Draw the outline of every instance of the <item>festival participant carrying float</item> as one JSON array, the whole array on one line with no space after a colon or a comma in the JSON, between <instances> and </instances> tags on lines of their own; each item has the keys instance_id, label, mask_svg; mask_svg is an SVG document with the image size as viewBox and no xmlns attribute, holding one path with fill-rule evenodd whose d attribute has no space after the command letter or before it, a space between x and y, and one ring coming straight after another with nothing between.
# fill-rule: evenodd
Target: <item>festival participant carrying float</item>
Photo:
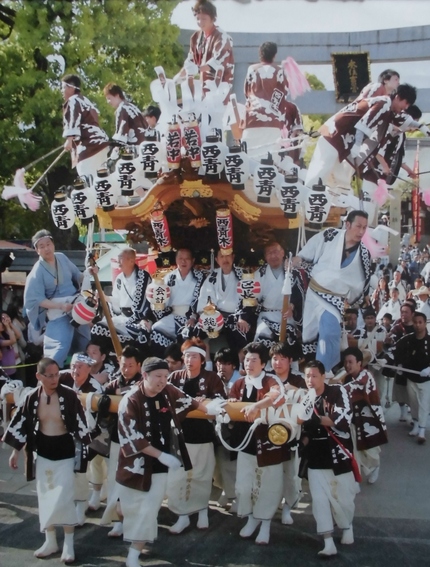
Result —
<instances>
[{"instance_id":1,"label":"festival participant carrying float","mask_svg":"<svg viewBox=\"0 0 430 567\"><path fill-rule=\"evenodd\" d=\"M76 167L78 175L94 175L95 171L100 168L107 158L108 154L109 140L107 134L100 128L98 118L98 110L92 102L81 94L81 80L77 75L67 74L62 79L62 93L65 102L63 106L63 135L66 139L64 146L65 150L72 152L72 164Z\"/></svg>"},{"instance_id":2,"label":"festival participant carrying float","mask_svg":"<svg viewBox=\"0 0 430 567\"><path fill-rule=\"evenodd\" d=\"M149 127L139 108L126 99L125 95L122 89L119 85L113 83L109 83L104 87L103 92L109 105L115 109L115 132L111 139L125 145L138 145L145 140L145 132Z\"/></svg>"},{"instance_id":3,"label":"festival participant carrying float","mask_svg":"<svg viewBox=\"0 0 430 567\"><path fill-rule=\"evenodd\" d=\"M90 286L89 280L84 281L84 274L80 273L78 269L64 254L55 252L55 247L51 233L46 230L40 230L32 237L32 244L40 257L27 277L24 293L24 306L31 323L37 332L46 326L44 337L44 355L54 359L62 368L74 340L77 349L84 351L89 341L90 335L89 325L83 325L75 326L71 325L71 312L73 308L73 302L79 293L81 286L87 290ZM98 268L88 268L89 273Z\"/></svg>"},{"instance_id":4,"label":"festival participant carrying float","mask_svg":"<svg viewBox=\"0 0 430 567\"><path fill-rule=\"evenodd\" d=\"M139 556L146 542L152 542L156 539L158 530L157 518L166 490L168 477L172 472L191 471L191 464L181 428L180 421L190 410L197 409L210 414L210 409L171 384L167 383L168 363L156 357L148 357L143 366L143 379L120 403L118 417L119 438L121 446L116 479L119 484L119 493L124 520L124 539L131 542L126 563L126 567L140 567ZM178 447L174 455L171 451L172 446Z\"/></svg>"}]
</instances>

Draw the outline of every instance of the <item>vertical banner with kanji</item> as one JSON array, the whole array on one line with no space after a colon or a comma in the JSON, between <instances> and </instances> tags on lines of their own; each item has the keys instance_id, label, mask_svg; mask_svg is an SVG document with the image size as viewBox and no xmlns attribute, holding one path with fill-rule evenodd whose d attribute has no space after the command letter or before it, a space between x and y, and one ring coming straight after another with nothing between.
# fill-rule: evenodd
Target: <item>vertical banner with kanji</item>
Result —
<instances>
[{"instance_id":1,"label":"vertical banner with kanji","mask_svg":"<svg viewBox=\"0 0 430 567\"><path fill-rule=\"evenodd\" d=\"M216 222L217 236L218 242L220 249L222 255L229 255L233 253L233 221L232 216L230 211L227 207L226 209L220 209L216 211Z\"/></svg>"},{"instance_id":2,"label":"vertical banner with kanji","mask_svg":"<svg viewBox=\"0 0 430 567\"><path fill-rule=\"evenodd\" d=\"M355 99L363 88L370 82L370 64L368 52L358 52L354 53L331 53L334 80L336 101L345 104Z\"/></svg>"},{"instance_id":3,"label":"vertical banner with kanji","mask_svg":"<svg viewBox=\"0 0 430 567\"><path fill-rule=\"evenodd\" d=\"M415 235L415 239L418 244L421 238L422 226L422 220L420 214L421 207L421 203L419 185L419 157L420 143L417 139L417 147L415 156L414 167L414 173L416 185L412 190L411 194L412 212L412 217Z\"/></svg>"}]
</instances>

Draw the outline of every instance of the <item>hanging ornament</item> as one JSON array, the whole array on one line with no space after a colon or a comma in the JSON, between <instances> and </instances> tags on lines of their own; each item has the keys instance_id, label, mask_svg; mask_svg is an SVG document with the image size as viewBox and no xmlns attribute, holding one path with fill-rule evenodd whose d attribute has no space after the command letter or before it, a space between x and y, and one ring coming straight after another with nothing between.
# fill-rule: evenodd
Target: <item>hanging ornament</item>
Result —
<instances>
[{"instance_id":1,"label":"hanging ornament","mask_svg":"<svg viewBox=\"0 0 430 567\"><path fill-rule=\"evenodd\" d=\"M227 153L228 149L226 145L220 141L218 134L213 134L206 137L206 141L202 145L201 151L202 159L201 173L209 180L215 181L220 179L222 171L224 170L225 157Z\"/></svg>"},{"instance_id":2,"label":"hanging ornament","mask_svg":"<svg viewBox=\"0 0 430 567\"><path fill-rule=\"evenodd\" d=\"M278 169L274 166L271 154L269 153L267 158L261 159L261 162L254 172L253 176L254 178L253 183L255 192L257 196L257 202L262 203L270 203L272 195L274 194L278 186Z\"/></svg>"},{"instance_id":3,"label":"hanging ornament","mask_svg":"<svg viewBox=\"0 0 430 567\"><path fill-rule=\"evenodd\" d=\"M112 210L115 208L119 195L119 187L114 175L109 172L107 166L103 166L102 168L98 169L94 178L93 186L97 201L97 205L107 212Z\"/></svg>"},{"instance_id":4,"label":"hanging ornament","mask_svg":"<svg viewBox=\"0 0 430 567\"><path fill-rule=\"evenodd\" d=\"M135 160L136 156L134 147L129 146L123 151L119 160L117 161L113 175L114 178L118 184L122 196L127 197L133 196L135 189L139 186L138 181L138 164Z\"/></svg>"},{"instance_id":5,"label":"hanging ornament","mask_svg":"<svg viewBox=\"0 0 430 567\"><path fill-rule=\"evenodd\" d=\"M225 171L228 182L232 185L232 189L237 190L244 190L246 181L249 177L250 173L249 160L248 154L246 152L246 143L244 142L241 144L230 147L225 159Z\"/></svg>"},{"instance_id":6,"label":"hanging ornament","mask_svg":"<svg viewBox=\"0 0 430 567\"><path fill-rule=\"evenodd\" d=\"M76 217L81 221L83 225L88 225L93 221L96 208L96 198L94 190L91 189L86 179L82 176L74 180L73 189L70 195Z\"/></svg>"},{"instance_id":7,"label":"hanging ornament","mask_svg":"<svg viewBox=\"0 0 430 567\"><path fill-rule=\"evenodd\" d=\"M253 307L257 305L257 298L261 292L261 286L259 281L255 279L255 273L243 273L242 278L237 285L237 293L241 296L243 303L243 307Z\"/></svg>"},{"instance_id":8,"label":"hanging ornament","mask_svg":"<svg viewBox=\"0 0 430 567\"><path fill-rule=\"evenodd\" d=\"M62 230L67 230L73 227L75 220L75 215L72 201L68 195L68 188L65 186L61 186L55 193L53 202L51 204L51 212L54 223L56 227Z\"/></svg>"},{"instance_id":9,"label":"hanging ornament","mask_svg":"<svg viewBox=\"0 0 430 567\"><path fill-rule=\"evenodd\" d=\"M194 113L189 113L189 121L184 122L183 145L190 160L191 167L196 168L201 166L201 140L200 129L196 117Z\"/></svg>"},{"instance_id":10,"label":"hanging ornament","mask_svg":"<svg viewBox=\"0 0 430 567\"><path fill-rule=\"evenodd\" d=\"M151 224L154 234L154 236L161 252L165 253L171 251L171 241L169 228L167 220L162 210L156 210L151 213Z\"/></svg>"},{"instance_id":11,"label":"hanging ornament","mask_svg":"<svg viewBox=\"0 0 430 567\"><path fill-rule=\"evenodd\" d=\"M216 210L216 224L217 236L218 244L220 249L221 255L229 255L233 253L233 221L230 209L226 208Z\"/></svg>"},{"instance_id":12,"label":"hanging ornament","mask_svg":"<svg viewBox=\"0 0 430 567\"><path fill-rule=\"evenodd\" d=\"M207 334L207 336L211 339L217 338L224 325L224 320L222 315L216 308L209 298L208 304L204 307L197 324L200 329Z\"/></svg>"},{"instance_id":13,"label":"hanging ornament","mask_svg":"<svg viewBox=\"0 0 430 567\"><path fill-rule=\"evenodd\" d=\"M85 325L91 323L95 316L97 311L97 302L92 294L87 297L81 296L74 302L72 312L71 311L72 320L71 324L76 327L81 325Z\"/></svg>"},{"instance_id":14,"label":"hanging ornament","mask_svg":"<svg viewBox=\"0 0 430 567\"><path fill-rule=\"evenodd\" d=\"M166 302L170 296L170 287L166 285L161 277L154 277L151 283L147 286L146 291L146 297L154 310L164 310Z\"/></svg>"},{"instance_id":15,"label":"hanging ornament","mask_svg":"<svg viewBox=\"0 0 430 567\"><path fill-rule=\"evenodd\" d=\"M312 223L323 224L326 220L330 211L331 201L328 195L325 185L321 184L323 180L319 179L319 183L313 185L305 200L305 215L307 220Z\"/></svg>"},{"instance_id":16,"label":"hanging ornament","mask_svg":"<svg viewBox=\"0 0 430 567\"><path fill-rule=\"evenodd\" d=\"M158 173L161 168L161 145L159 139L159 134L156 130L148 129L144 140L139 147L139 153L140 157L138 161L142 166L145 177L149 179L157 178Z\"/></svg>"},{"instance_id":17,"label":"hanging ornament","mask_svg":"<svg viewBox=\"0 0 430 567\"><path fill-rule=\"evenodd\" d=\"M296 172L284 176L284 182L282 182L277 192L277 196L280 203L281 208L284 212L284 216L290 219L294 219L296 218L303 200L304 194L304 188L303 184L299 182L297 173Z\"/></svg>"},{"instance_id":18,"label":"hanging ornament","mask_svg":"<svg viewBox=\"0 0 430 567\"><path fill-rule=\"evenodd\" d=\"M173 116L173 121L168 123L168 128L166 138L166 150L167 164L169 169L177 169L180 167L181 157L181 131L180 126L176 119L176 116Z\"/></svg>"}]
</instances>

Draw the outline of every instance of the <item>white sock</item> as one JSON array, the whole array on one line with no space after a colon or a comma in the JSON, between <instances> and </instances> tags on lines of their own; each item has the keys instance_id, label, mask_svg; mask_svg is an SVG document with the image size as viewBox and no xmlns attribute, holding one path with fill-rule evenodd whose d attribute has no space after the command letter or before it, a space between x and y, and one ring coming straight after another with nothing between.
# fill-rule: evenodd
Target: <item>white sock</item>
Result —
<instances>
[{"instance_id":1,"label":"white sock","mask_svg":"<svg viewBox=\"0 0 430 567\"><path fill-rule=\"evenodd\" d=\"M413 426L409 433L410 436L414 436L418 435L419 431L419 424L417 420L413 420Z\"/></svg>"},{"instance_id":2,"label":"white sock","mask_svg":"<svg viewBox=\"0 0 430 567\"><path fill-rule=\"evenodd\" d=\"M127 558L126 563L126 567L140 567L139 557L140 555L140 550L130 547L129 549Z\"/></svg>"},{"instance_id":3,"label":"white sock","mask_svg":"<svg viewBox=\"0 0 430 567\"><path fill-rule=\"evenodd\" d=\"M102 487L100 493L100 499L101 501L105 501L107 499L108 491L108 485L106 480L105 480L102 485Z\"/></svg>"},{"instance_id":4,"label":"white sock","mask_svg":"<svg viewBox=\"0 0 430 567\"><path fill-rule=\"evenodd\" d=\"M113 528L107 533L108 537L119 537L123 535L123 526L122 522L114 522Z\"/></svg>"},{"instance_id":5,"label":"white sock","mask_svg":"<svg viewBox=\"0 0 430 567\"><path fill-rule=\"evenodd\" d=\"M229 512L232 514L237 514L238 506L236 498L231 501L231 507L230 505Z\"/></svg>"},{"instance_id":6,"label":"white sock","mask_svg":"<svg viewBox=\"0 0 430 567\"><path fill-rule=\"evenodd\" d=\"M79 501L77 502L75 508L76 506L77 521L80 526L84 525L86 518L85 514L87 507L87 502Z\"/></svg>"},{"instance_id":7,"label":"white sock","mask_svg":"<svg viewBox=\"0 0 430 567\"><path fill-rule=\"evenodd\" d=\"M208 510L206 507L206 509L199 511L198 515L197 528L200 529L207 529L209 526L208 514Z\"/></svg>"},{"instance_id":8,"label":"white sock","mask_svg":"<svg viewBox=\"0 0 430 567\"><path fill-rule=\"evenodd\" d=\"M252 514L248 516L248 517L246 525L241 530L239 535L244 538L251 537L260 523L260 520L255 519Z\"/></svg>"},{"instance_id":9,"label":"white sock","mask_svg":"<svg viewBox=\"0 0 430 567\"><path fill-rule=\"evenodd\" d=\"M352 524L348 529L344 530L342 536L341 540L341 544L344 544L349 545L354 543L353 529Z\"/></svg>"},{"instance_id":10,"label":"white sock","mask_svg":"<svg viewBox=\"0 0 430 567\"><path fill-rule=\"evenodd\" d=\"M425 438L425 427L419 427L419 431L418 436L422 438Z\"/></svg>"},{"instance_id":11,"label":"white sock","mask_svg":"<svg viewBox=\"0 0 430 567\"><path fill-rule=\"evenodd\" d=\"M328 556L335 555L337 554L337 550L332 537L327 537L329 538L324 538L324 549L319 552L318 551L318 555L323 556Z\"/></svg>"},{"instance_id":12,"label":"white sock","mask_svg":"<svg viewBox=\"0 0 430 567\"><path fill-rule=\"evenodd\" d=\"M291 515L291 511L290 508L287 503L284 503L282 511L282 517L281 521L283 525L289 525L293 524L293 519Z\"/></svg>"},{"instance_id":13,"label":"white sock","mask_svg":"<svg viewBox=\"0 0 430 567\"><path fill-rule=\"evenodd\" d=\"M179 534L187 528L190 524L189 516L187 515L181 515L175 524L169 528L169 532L173 534Z\"/></svg>"},{"instance_id":14,"label":"white sock","mask_svg":"<svg viewBox=\"0 0 430 567\"><path fill-rule=\"evenodd\" d=\"M43 545L38 549L34 552L34 556L39 558L46 557L55 553L59 550L57 543L56 534L55 530L45 531L45 541Z\"/></svg>"},{"instance_id":15,"label":"white sock","mask_svg":"<svg viewBox=\"0 0 430 567\"><path fill-rule=\"evenodd\" d=\"M90 510L97 510L100 508L101 494L101 490L97 490L93 489L92 494L88 503L88 506Z\"/></svg>"},{"instance_id":16,"label":"white sock","mask_svg":"<svg viewBox=\"0 0 430 567\"><path fill-rule=\"evenodd\" d=\"M262 520L259 532L256 539L256 543L260 545L265 545L269 543L270 535L270 528L271 520Z\"/></svg>"},{"instance_id":17,"label":"white sock","mask_svg":"<svg viewBox=\"0 0 430 567\"><path fill-rule=\"evenodd\" d=\"M75 561L74 546L74 533L64 533L64 540L63 549L61 557L61 562L67 563L71 563Z\"/></svg>"}]
</instances>

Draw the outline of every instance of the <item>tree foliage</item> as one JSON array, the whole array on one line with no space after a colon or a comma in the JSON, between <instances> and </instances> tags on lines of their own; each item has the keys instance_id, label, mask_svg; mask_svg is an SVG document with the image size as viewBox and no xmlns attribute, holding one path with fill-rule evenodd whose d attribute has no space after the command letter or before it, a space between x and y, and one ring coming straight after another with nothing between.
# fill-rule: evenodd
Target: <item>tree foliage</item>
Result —
<instances>
[{"instance_id":1,"label":"tree foliage","mask_svg":"<svg viewBox=\"0 0 430 567\"><path fill-rule=\"evenodd\" d=\"M101 125L111 136L114 128L114 113L103 98L102 89L109 80L118 83L141 109L151 102L149 87L151 81L156 78L153 68L157 65L163 66L168 75L175 74L182 63L182 49L177 40L180 29L170 23L170 15L177 2L166 0L155 1L139 0L132 1L116 0L3 0L1 7L15 12L9 37L0 43L0 151L3 158L0 162L0 187L11 184L14 171L54 148L62 143L62 101L60 89L61 77L66 73L76 73L83 79L83 91L99 108ZM72 182L73 177L68 156L65 156L41 186L45 197L43 207L36 213L25 211L16 203L0 200L0 238L28 238L35 229L45 227L53 229L49 208L55 190L59 185ZM49 165L48 159L29 171L26 178L28 187Z\"/></svg>"}]
</instances>

